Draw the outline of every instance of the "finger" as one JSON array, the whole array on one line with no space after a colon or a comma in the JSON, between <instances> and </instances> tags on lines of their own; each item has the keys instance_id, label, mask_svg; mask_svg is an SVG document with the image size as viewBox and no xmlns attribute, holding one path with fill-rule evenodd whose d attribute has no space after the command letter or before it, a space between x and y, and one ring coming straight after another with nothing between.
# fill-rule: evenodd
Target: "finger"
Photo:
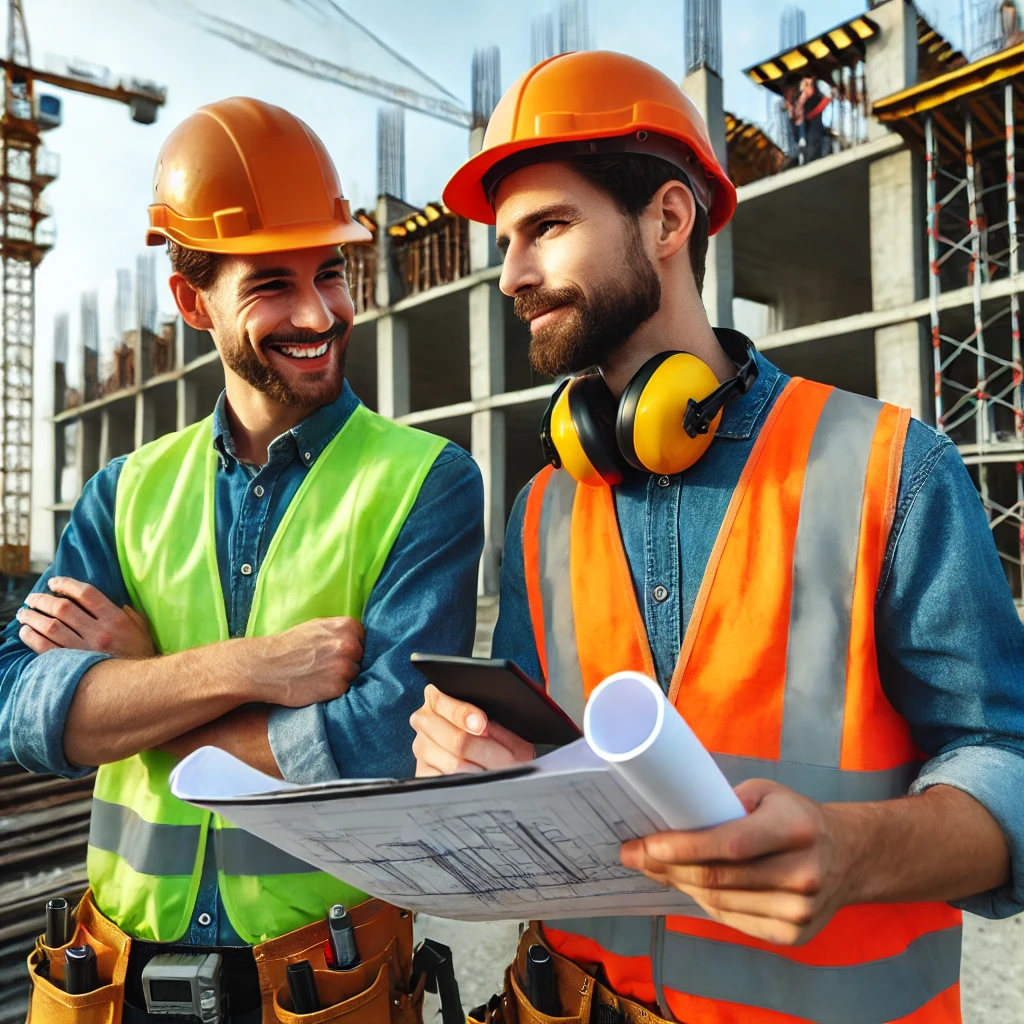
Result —
<instances>
[{"instance_id":1,"label":"finger","mask_svg":"<svg viewBox=\"0 0 1024 1024\"><path fill-rule=\"evenodd\" d=\"M508 749L513 755L517 762L522 762L533 760L536 754L534 745L529 743L496 722L490 721L486 729L486 735Z\"/></svg>"},{"instance_id":2,"label":"finger","mask_svg":"<svg viewBox=\"0 0 1024 1024\"><path fill-rule=\"evenodd\" d=\"M66 626L63 622L27 608L21 608L16 615L17 620L32 629L57 647L84 650L88 648L83 638Z\"/></svg>"},{"instance_id":3,"label":"finger","mask_svg":"<svg viewBox=\"0 0 1024 1024\"><path fill-rule=\"evenodd\" d=\"M759 916L719 910L707 907L703 907L710 917L719 922L755 938L777 945L788 946L798 945L807 941L818 929L799 925L776 919Z\"/></svg>"},{"instance_id":4,"label":"finger","mask_svg":"<svg viewBox=\"0 0 1024 1024\"><path fill-rule=\"evenodd\" d=\"M451 756L461 761L474 764L483 769L497 769L513 767L521 763L507 747L488 737L476 736L457 727L425 705L411 716L410 723L418 734L426 737ZM445 770L445 765L436 764L440 769Z\"/></svg>"},{"instance_id":5,"label":"finger","mask_svg":"<svg viewBox=\"0 0 1024 1024\"><path fill-rule=\"evenodd\" d=\"M415 776L418 777L436 777L442 774L439 770L428 764L417 761Z\"/></svg>"},{"instance_id":6,"label":"finger","mask_svg":"<svg viewBox=\"0 0 1024 1024\"><path fill-rule=\"evenodd\" d=\"M815 914L815 904L810 898L790 893L778 892L753 892L745 890L709 890L691 886L678 886L679 890L690 896L707 911L716 915L728 913L751 917L766 918L792 925L804 927L813 921Z\"/></svg>"},{"instance_id":7,"label":"finger","mask_svg":"<svg viewBox=\"0 0 1024 1024\"><path fill-rule=\"evenodd\" d=\"M812 819L786 793L786 798L779 800L764 799L753 812L745 817L706 830L687 832L668 832L647 837L641 841L646 854L661 862L675 864L695 864L719 861L743 861L805 847L815 840L816 827Z\"/></svg>"},{"instance_id":8,"label":"finger","mask_svg":"<svg viewBox=\"0 0 1024 1024\"><path fill-rule=\"evenodd\" d=\"M412 749L417 761L417 774L421 765L440 775L447 775L463 773L478 773L484 769L479 765L459 757L443 747L424 734L418 734L414 741Z\"/></svg>"},{"instance_id":9,"label":"finger","mask_svg":"<svg viewBox=\"0 0 1024 1024\"><path fill-rule=\"evenodd\" d=\"M92 615L97 618L116 610L116 606L100 591L91 585L68 577L53 577L48 582L48 586L53 593L70 598L76 602Z\"/></svg>"},{"instance_id":10,"label":"finger","mask_svg":"<svg viewBox=\"0 0 1024 1024\"><path fill-rule=\"evenodd\" d=\"M57 649L57 645L48 640L27 625L23 625L19 630L19 639L35 653L40 654Z\"/></svg>"},{"instance_id":11,"label":"finger","mask_svg":"<svg viewBox=\"0 0 1024 1024\"><path fill-rule=\"evenodd\" d=\"M75 603L69 599L44 593L30 593L25 600L25 604L32 609L53 618L58 619L81 636L86 634L91 626L95 627L97 620Z\"/></svg>"},{"instance_id":12,"label":"finger","mask_svg":"<svg viewBox=\"0 0 1024 1024\"><path fill-rule=\"evenodd\" d=\"M451 698L429 683L424 692L425 699L436 714L461 730L477 736L484 735L488 725L488 719L483 711L471 704Z\"/></svg>"},{"instance_id":13,"label":"finger","mask_svg":"<svg viewBox=\"0 0 1024 1024\"><path fill-rule=\"evenodd\" d=\"M784 788L779 783L766 779L757 778L745 780L735 787L734 791L749 814L753 812L769 795L777 793Z\"/></svg>"},{"instance_id":14,"label":"finger","mask_svg":"<svg viewBox=\"0 0 1024 1024\"><path fill-rule=\"evenodd\" d=\"M692 865L668 865L655 861L645 861L642 866L627 865L639 870L657 872L675 886L688 885L710 890L780 891L811 897L822 890L822 877L816 859L808 855L807 851L799 850L739 864L728 862Z\"/></svg>"},{"instance_id":15,"label":"finger","mask_svg":"<svg viewBox=\"0 0 1024 1024\"><path fill-rule=\"evenodd\" d=\"M124 605L122 609L131 621L137 626L149 633L149 623L145 616L130 605Z\"/></svg>"}]
</instances>

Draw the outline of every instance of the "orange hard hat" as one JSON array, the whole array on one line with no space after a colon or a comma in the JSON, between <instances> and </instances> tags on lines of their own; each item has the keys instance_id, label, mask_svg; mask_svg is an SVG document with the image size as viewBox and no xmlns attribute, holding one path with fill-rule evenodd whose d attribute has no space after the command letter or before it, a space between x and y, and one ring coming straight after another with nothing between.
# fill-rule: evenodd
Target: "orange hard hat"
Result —
<instances>
[{"instance_id":1,"label":"orange hard hat","mask_svg":"<svg viewBox=\"0 0 1024 1024\"><path fill-rule=\"evenodd\" d=\"M555 55L526 72L507 90L490 117L481 150L458 169L444 190L443 201L450 209L472 220L493 224L496 218L491 201L497 181L507 172L533 162L587 154L648 153L680 166L694 186L694 193L708 211L712 235L728 222L736 207L736 190L715 156L706 125L694 105L671 79L648 64L623 54L599 50Z\"/></svg>"},{"instance_id":2,"label":"orange hard hat","mask_svg":"<svg viewBox=\"0 0 1024 1024\"><path fill-rule=\"evenodd\" d=\"M304 122L281 108L251 98L235 97L202 106L174 129L159 152L154 178L154 202L149 208L150 227L145 238L148 245L162 244L167 239L187 248L216 253L255 254L371 240L371 233L353 218L335 168L321 140Z\"/></svg>"}]
</instances>

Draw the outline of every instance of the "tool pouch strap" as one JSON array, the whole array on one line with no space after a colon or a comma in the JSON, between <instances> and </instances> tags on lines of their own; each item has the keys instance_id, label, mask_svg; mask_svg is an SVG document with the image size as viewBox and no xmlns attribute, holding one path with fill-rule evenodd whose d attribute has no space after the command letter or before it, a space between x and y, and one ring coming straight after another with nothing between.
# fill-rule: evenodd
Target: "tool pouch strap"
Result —
<instances>
[{"instance_id":1,"label":"tool pouch strap","mask_svg":"<svg viewBox=\"0 0 1024 1024\"><path fill-rule=\"evenodd\" d=\"M375 899L370 899L349 910L362 963L348 972L328 969L325 953L329 932L326 920L319 920L309 925L255 946L253 950L260 982L264 1024L330 1024L343 1021L347 1024L421 1024L425 976L412 980L413 921L411 913ZM307 959L313 968L315 981L324 1009L312 1014L298 1015L292 1009L286 978L287 964Z\"/></svg>"},{"instance_id":2,"label":"tool pouch strap","mask_svg":"<svg viewBox=\"0 0 1024 1024\"><path fill-rule=\"evenodd\" d=\"M32 984L27 1024L121 1024L124 989L131 939L97 909L90 891L86 891L74 915L75 925L72 938L66 945L55 948L47 947L42 936L37 939L35 948L28 958L28 967ZM70 995L63 990L64 972L64 952L68 947L90 945L95 951L100 988L81 995Z\"/></svg>"},{"instance_id":3,"label":"tool pouch strap","mask_svg":"<svg viewBox=\"0 0 1024 1024\"><path fill-rule=\"evenodd\" d=\"M468 1024L671 1024L663 1018L640 1004L615 994L582 967L552 951L542 937L539 923L533 921L521 936L515 961L506 971L504 991L483 1006L470 1011ZM532 1006L525 995L526 961L529 948L535 944L545 945L552 957L563 1016L553 1017L540 1012Z\"/></svg>"}]
</instances>

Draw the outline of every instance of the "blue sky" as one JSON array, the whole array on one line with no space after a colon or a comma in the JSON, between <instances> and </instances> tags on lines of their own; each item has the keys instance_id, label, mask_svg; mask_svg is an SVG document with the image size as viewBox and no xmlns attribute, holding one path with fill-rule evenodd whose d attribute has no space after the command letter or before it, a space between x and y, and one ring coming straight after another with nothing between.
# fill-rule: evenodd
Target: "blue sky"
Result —
<instances>
[{"instance_id":1,"label":"blue sky","mask_svg":"<svg viewBox=\"0 0 1024 1024\"><path fill-rule=\"evenodd\" d=\"M118 266L131 267L142 245L154 158L168 129L202 103L233 94L249 94L292 109L321 135L337 162L347 194L356 206L373 203L375 190L375 120L378 101L268 63L165 13L159 0L25 0L34 62L45 63L49 53L79 57L167 85L168 102L154 127L135 125L120 105L77 95L64 95L64 125L48 135L45 143L62 157L61 177L45 193L56 214L57 244L38 270L37 328L41 407L50 396L49 369L53 317L60 310L70 310L72 347L78 336L78 296L83 290L99 288L103 341L108 344L113 332L114 275ZM471 53L479 44L501 45L503 88L529 65L530 20L556 6L556 0L519 0L515 5L488 0L338 0L348 12L468 104ZM683 73L682 0L590 0L592 46L634 53L678 80ZM256 30L383 77L402 73L397 65L344 31L325 33L303 13L303 0L196 0L199 7L247 23ZM782 0L723 0L726 106L744 118L764 118L764 93L744 78L740 69L776 52ZM409 201L421 203L437 198L449 173L466 154L466 132L421 115L407 114L407 188ZM804 0L810 34L862 12L864 0ZM923 7L951 36L958 36L958 0L924 0ZM161 310L171 311L170 297L161 283Z\"/></svg>"}]
</instances>

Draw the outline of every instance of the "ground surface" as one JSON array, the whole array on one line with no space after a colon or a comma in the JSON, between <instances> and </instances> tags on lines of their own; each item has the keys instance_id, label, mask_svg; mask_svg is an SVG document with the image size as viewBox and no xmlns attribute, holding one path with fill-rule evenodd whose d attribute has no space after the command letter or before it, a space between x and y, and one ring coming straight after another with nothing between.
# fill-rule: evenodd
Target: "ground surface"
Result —
<instances>
[{"instance_id":1,"label":"ground surface","mask_svg":"<svg viewBox=\"0 0 1024 1024\"><path fill-rule=\"evenodd\" d=\"M996 923L968 916L965 920L962 986L963 1024L1021 1024L1024 1020L1024 916ZM512 922L485 924L453 922L421 915L417 922L417 939L427 935L451 946L465 1010L484 1002L500 986L505 967L511 960L518 937L518 925ZM426 1024L435 1024L439 1019L436 997L429 997L424 1016Z\"/></svg>"}]
</instances>

